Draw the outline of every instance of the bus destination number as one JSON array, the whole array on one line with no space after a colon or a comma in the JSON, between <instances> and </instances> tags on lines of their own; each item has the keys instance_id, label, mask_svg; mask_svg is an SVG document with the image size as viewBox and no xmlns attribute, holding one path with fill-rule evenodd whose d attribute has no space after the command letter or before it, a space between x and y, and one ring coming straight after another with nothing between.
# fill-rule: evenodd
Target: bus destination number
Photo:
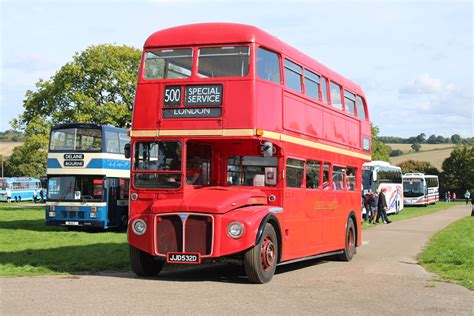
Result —
<instances>
[{"instance_id":1,"label":"bus destination number","mask_svg":"<svg viewBox=\"0 0 474 316\"><path fill-rule=\"evenodd\" d=\"M201 263L200 253L177 253L169 252L171 253L167 253L167 263L184 264L197 264Z\"/></svg>"},{"instance_id":2,"label":"bus destination number","mask_svg":"<svg viewBox=\"0 0 474 316\"><path fill-rule=\"evenodd\" d=\"M181 103L181 86L166 86L164 90L164 94L163 98L165 107L166 106L179 106Z\"/></svg>"}]
</instances>

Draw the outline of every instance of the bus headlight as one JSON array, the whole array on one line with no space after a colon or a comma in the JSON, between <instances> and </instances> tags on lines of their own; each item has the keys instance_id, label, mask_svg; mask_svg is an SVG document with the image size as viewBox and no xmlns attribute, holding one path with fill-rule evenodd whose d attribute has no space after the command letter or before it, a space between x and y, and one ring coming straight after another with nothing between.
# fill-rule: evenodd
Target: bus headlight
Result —
<instances>
[{"instance_id":1,"label":"bus headlight","mask_svg":"<svg viewBox=\"0 0 474 316\"><path fill-rule=\"evenodd\" d=\"M233 222L228 225L227 232L230 237L236 239L240 238L243 235L244 231L244 226L242 223L238 222Z\"/></svg>"},{"instance_id":2,"label":"bus headlight","mask_svg":"<svg viewBox=\"0 0 474 316\"><path fill-rule=\"evenodd\" d=\"M56 213L53 211L49 211L48 213L48 217L56 217Z\"/></svg>"},{"instance_id":3,"label":"bus headlight","mask_svg":"<svg viewBox=\"0 0 474 316\"><path fill-rule=\"evenodd\" d=\"M132 193L130 196L131 200L135 201L136 200L138 199L138 194L136 193Z\"/></svg>"},{"instance_id":4,"label":"bus headlight","mask_svg":"<svg viewBox=\"0 0 474 316\"><path fill-rule=\"evenodd\" d=\"M92 218L97 218L97 212L95 212L91 211L89 215L91 219Z\"/></svg>"},{"instance_id":5,"label":"bus headlight","mask_svg":"<svg viewBox=\"0 0 474 316\"><path fill-rule=\"evenodd\" d=\"M143 235L146 231L147 226L145 222L143 220L139 219L138 219L133 222L132 227L133 232L137 235Z\"/></svg>"}]
</instances>

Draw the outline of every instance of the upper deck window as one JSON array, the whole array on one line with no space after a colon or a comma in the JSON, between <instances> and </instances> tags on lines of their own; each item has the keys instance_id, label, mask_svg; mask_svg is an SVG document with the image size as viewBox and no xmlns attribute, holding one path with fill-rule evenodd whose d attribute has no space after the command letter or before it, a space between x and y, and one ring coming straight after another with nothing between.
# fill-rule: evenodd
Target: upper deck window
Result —
<instances>
[{"instance_id":1,"label":"upper deck window","mask_svg":"<svg viewBox=\"0 0 474 316\"><path fill-rule=\"evenodd\" d=\"M321 79L321 86L322 96L322 100L326 105L328 102L327 85L327 79L323 77Z\"/></svg>"},{"instance_id":2,"label":"upper deck window","mask_svg":"<svg viewBox=\"0 0 474 316\"><path fill-rule=\"evenodd\" d=\"M290 88L299 92L301 92L302 91L301 86L301 81L303 70L301 66L289 60L285 59L284 61L285 81L285 85Z\"/></svg>"},{"instance_id":3,"label":"upper deck window","mask_svg":"<svg viewBox=\"0 0 474 316\"><path fill-rule=\"evenodd\" d=\"M102 134L100 129L88 128L70 128L64 129L53 130L51 134L50 145L50 150L57 151L100 151L102 147Z\"/></svg>"},{"instance_id":4,"label":"upper deck window","mask_svg":"<svg viewBox=\"0 0 474 316\"><path fill-rule=\"evenodd\" d=\"M344 92L344 96L345 106L346 112L352 115L355 115L355 96L354 94L347 91Z\"/></svg>"},{"instance_id":5,"label":"upper deck window","mask_svg":"<svg viewBox=\"0 0 474 316\"><path fill-rule=\"evenodd\" d=\"M332 106L340 110L342 110L341 90L341 87L337 84L331 81L330 84L331 102Z\"/></svg>"},{"instance_id":6,"label":"upper deck window","mask_svg":"<svg viewBox=\"0 0 474 316\"><path fill-rule=\"evenodd\" d=\"M173 49L155 50L147 51L145 54L145 61L144 78L149 80L158 79L171 79L186 78L191 76L192 62L192 48L186 48L184 49Z\"/></svg>"},{"instance_id":7,"label":"upper deck window","mask_svg":"<svg viewBox=\"0 0 474 316\"><path fill-rule=\"evenodd\" d=\"M248 46L231 46L229 47L223 47L201 48L199 49L198 72L198 77L243 77L247 75L249 70L250 50Z\"/></svg>"},{"instance_id":8,"label":"upper deck window","mask_svg":"<svg viewBox=\"0 0 474 316\"><path fill-rule=\"evenodd\" d=\"M281 80L280 71L280 66L278 54L259 47L257 54L257 76L261 79L275 82L280 84Z\"/></svg>"},{"instance_id":9,"label":"upper deck window","mask_svg":"<svg viewBox=\"0 0 474 316\"><path fill-rule=\"evenodd\" d=\"M305 93L310 97L319 100L319 94L320 76L308 70L305 70Z\"/></svg>"},{"instance_id":10,"label":"upper deck window","mask_svg":"<svg viewBox=\"0 0 474 316\"><path fill-rule=\"evenodd\" d=\"M361 97L357 96L356 98L357 110L357 115L360 119L365 120L366 120L366 115L365 110L364 103Z\"/></svg>"}]
</instances>

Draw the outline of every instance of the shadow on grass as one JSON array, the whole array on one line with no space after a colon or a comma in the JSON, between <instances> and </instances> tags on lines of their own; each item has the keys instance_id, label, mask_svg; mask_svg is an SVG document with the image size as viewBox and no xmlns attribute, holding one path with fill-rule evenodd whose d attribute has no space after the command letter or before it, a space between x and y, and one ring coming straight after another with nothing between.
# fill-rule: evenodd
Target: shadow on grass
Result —
<instances>
[{"instance_id":1,"label":"shadow on grass","mask_svg":"<svg viewBox=\"0 0 474 316\"><path fill-rule=\"evenodd\" d=\"M26 230L42 232L43 231L66 231L67 229L63 227L53 226L47 226L45 223L45 219L39 219L35 220L24 220L4 221L0 221L0 229L19 230Z\"/></svg>"},{"instance_id":2,"label":"shadow on grass","mask_svg":"<svg viewBox=\"0 0 474 316\"><path fill-rule=\"evenodd\" d=\"M128 244L126 243L103 243L80 246L71 246L46 249L31 249L15 252L0 252L0 275L7 276L40 275L56 273L74 273L85 272L92 273L105 270L116 271L127 271L130 269L128 256Z\"/></svg>"}]
</instances>

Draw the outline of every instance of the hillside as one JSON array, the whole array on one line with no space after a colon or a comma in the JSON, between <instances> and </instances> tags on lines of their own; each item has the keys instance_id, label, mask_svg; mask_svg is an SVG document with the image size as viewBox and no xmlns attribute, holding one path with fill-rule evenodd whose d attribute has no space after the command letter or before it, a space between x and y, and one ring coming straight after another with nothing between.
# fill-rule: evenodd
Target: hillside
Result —
<instances>
[{"instance_id":1,"label":"hillside","mask_svg":"<svg viewBox=\"0 0 474 316\"><path fill-rule=\"evenodd\" d=\"M6 157L11 155L13 151L14 148L23 144L23 142L0 142L0 155L2 155Z\"/></svg>"},{"instance_id":2,"label":"hillside","mask_svg":"<svg viewBox=\"0 0 474 316\"><path fill-rule=\"evenodd\" d=\"M418 152L408 152L411 148L411 144L386 144L394 150L398 149L407 153L400 156L390 157L391 164L397 164L403 161L411 159L416 160L428 161L439 170L441 171L441 167L444 160L448 158L455 145L451 144L422 144L421 150Z\"/></svg>"}]
</instances>

